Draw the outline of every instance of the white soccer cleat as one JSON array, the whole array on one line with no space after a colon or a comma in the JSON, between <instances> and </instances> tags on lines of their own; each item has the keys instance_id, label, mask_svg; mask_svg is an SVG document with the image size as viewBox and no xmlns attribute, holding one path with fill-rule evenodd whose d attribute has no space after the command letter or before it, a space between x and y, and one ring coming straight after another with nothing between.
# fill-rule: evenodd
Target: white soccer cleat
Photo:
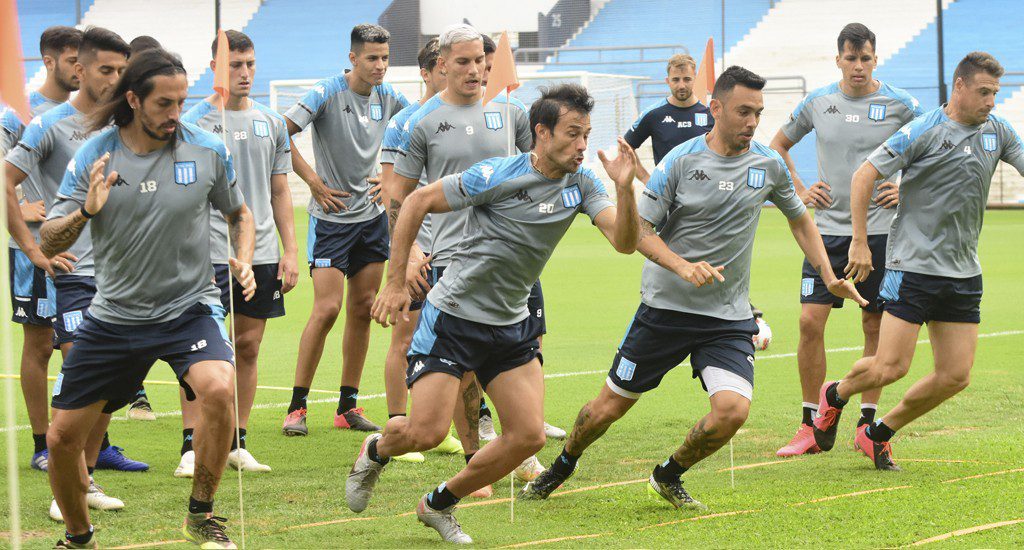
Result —
<instances>
[{"instance_id":1,"label":"white soccer cleat","mask_svg":"<svg viewBox=\"0 0 1024 550\"><path fill-rule=\"evenodd\" d=\"M548 439L557 439L559 440L567 438L567 433L562 429L556 426L554 426L545 422L544 427L545 434Z\"/></svg>"},{"instance_id":2,"label":"white soccer cleat","mask_svg":"<svg viewBox=\"0 0 1024 550\"><path fill-rule=\"evenodd\" d=\"M371 459L368 454L368 449L370 442L381 439L382 433L372 433L365 439L356 460L351 469L346 480L346 501L350 510L359 513L365 510L371 497L375 486L385 466Z\"/></svg>"},{"instance_id":3,"label":"white soccer cleat","mask_svg":"<svg viewBox=\"0 0 1024 550\"><path fill-rule=\"evenodd\" d=\"M522 462L514 471L514 475L520 480L524 482L531 482L546 470L535 455Z\"/></svg>"},{"instance_id":4,"label":"white soccer cleat","mask_svg":"<svg viewBox=\"0 0 1024 550\"><path fill-rule=\"evenodd\" d=\"M259 463L247 449L237 449L230 452L227 459L227 464L237 470L241 470L245 472L250 472L263 473L271 471L271 467L267 465Z\"/></svg>"},{"instance_id":5,"label":"white soccer cleat","mask_svg":"<svg viewBox=\"0 0 1024 550\"><path fill-rule=\"evenodd\" d=\"M86 500L89 508L105 511L119 510L124 508L124 502L119 499L106 495L101 487L95 483L90 477L90 484L86 496Z\"/></svg>"},{"instance_id":6,"label":"white soccer cleat","mask_svg":"<svg viewBox=\"0 0 1024 550\"><path fill-rule=\"evenodd\" d=\"M463 532L461 526L455 518L453 514L455 507L454 505L442 510L435 510L427 504L428 495L425 495L420 501L416 510L417 519L426 526L435 529L445 542L460 544L472 544L473 540L470 536Z\"/></svg>"},{"instance_id":7,"label":"white soccer cleat","mask_svg":"<svg viewBox=\"0 0 1024 550\"><path fill-rule=\"evenodd\" d=\"M53 499L50 506L49 511L49 516L52 520L56 522L63 523L63 517L58 505L55 499Z\"/></svg>"},{"instance_id":8,"label":"white soccer cleat","mask_svg":"<svg viewBox=\"0 0 1024 550\"><path fill-rule=\"evenodd\" d=\"M179 478L192 478L194 474L195 455L194 451L188 451L181 456L179 464L175 470L173 476Z\"/></svg>"},{"instance_id":9,"label":"white soccer cleat","mask_svg":"<svg viewBox=\"0 0 1024 550\"><path fill-rule=\"evenodd\" d=\"M490 416L484 416L479 419L479 425L478 429L479 433L479 438L483 441L492 441L498 437L495 431L493 420Z\"/></svg>"},{"instance_id":10,"label":"white soccer cleat","mask_svg":"<svg viewBox=\"0 0 1024 550\"><path fill-rule=\"evenodd\" d=\"M766 351L771 343L773 334L771 329L767 322L762 318L756 318L755 322L759 330L758 334L754 335L752 338L754 346L757 351Z\"/></svg>"}]
</instances>

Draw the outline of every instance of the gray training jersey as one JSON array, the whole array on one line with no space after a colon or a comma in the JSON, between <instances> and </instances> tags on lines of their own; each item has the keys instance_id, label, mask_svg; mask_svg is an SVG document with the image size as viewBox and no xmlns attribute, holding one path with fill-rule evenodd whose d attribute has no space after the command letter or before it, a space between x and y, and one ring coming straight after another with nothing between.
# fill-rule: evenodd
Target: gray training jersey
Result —
<instances>
[{"instance_id":1,"label":"gray training jersey","mask_svg":"<svg viewBox=\"0 0 1024 550\"><path fill-rule=\"evenodd\" d=\"M312 217L338 223L354 223L370 220L380 215L384 209L370 199L368 178L377 174L377 157L386 126L392 117L409 103L403 95L386 83L373 87L369 96L362 96L350 90L343 74L319 81L284 115L301 129L313 125L312 139L317 173L328 187L350 193L351 197L341 199L348 210L326 213L312 197L308 209Z\"/></svg>"},{"instance_id":2,"label":"gray training jersey","mask_svg":"<svg viewBox=\"0 0 1024 550\"><path fill-rule=\"evenodd\" d=\"M707 261L713 266L724 266L724 282L697 287L648 259L644 264L641 281L641 299L649 307L699 314L725 320L743 320L752 318L749 300L750 265L755 234L764 202L770 200L790 219L803 215L807 210L796 194L788 169L778 153L754 141L746 153L729 157L722 156L709 149L705 136L698 136L676 147L655 168L638 202L639 216L659 228L658 234L673 252L689 262Z\"/></svg>"},{"instance_id":3,"label":"gray training jersey","mask_svg":"<svg viewBox=\"0 0 1024 550\"><path fill-rule=\"evenodd\" d=\"M86 115L80 112L68 101L37 117L26 127L18 144L7 156L7 161L26 174L33 174L47 209L53 205L68 165L78 150L93 134L87 130L88 122ZM90 231L88 223L77 240L68 251L79 259L75 264L75 270L69 274L58 270L56 276L93 276L95 272ZM41 224L34 224L37 230Z\"/></svg>"},{"instance_id":4,"label":"gray training jersey","mask_svg":"<svg viewBox=\"0 0 1024 550\"><path fill-rule=\"evenodd\" d=\"M408 105L393 117L386 128L381 147L380 165L389 164L394 165L399 155L399 151L405 139L405 129L407 120L421 107L419 102ZM431 221L431 216L429 213L424 219L416 238L416 243L424 253L429 253L432 242ZM430 184L424 169L420 176L417 188Z\"/></svg>"},{"instance_id":5,"label":"gray training jersey","mask_svg":"<svg viewBox=\"0 0 1024 550\"><path fill-rule=\"evenodd\" d=\"M210 260L210 205L225 213L237 212L244 204L242 193L235 184L235 174L227 149L218 137L184 121L179 127L177 139L163 148L144 155L137 155L122 143L117 127L111 127L85 142L69 165L55 204L47 217L52 219L70 215L84 205L89 185L89 173L95 161L106 153L111 153L104 172L118 171L118 178L112 187L106 205L88 223L92 230L96 268L97 292L90 307L90 314L101 321L125 325L153 324L173 320L197 302L220 307L220 293L213 283L214 270Z\"/></svg>"},{"instance_id":6,"label":"gray training jersey","mask_svg":"<svg viewBox=\"0 0 1024 550\"><path fill-rule=\"evenodd\" d=\"M21 186L25 201L32 202L44 201L44 205L48 208L52 201L52 190L49 196L45 195L38 175L33 172L25 172L29 176L22 182ZM29 97L30 108L33 120L61 103L53 101L34 90ZM12 111L13 121L8 120L6 126L11 125L10 138L13 142L5 155L15 148L16 143L21 139L25 128L17 118ZM39 222L26 223L37 243L39 239L39 228L43 225ZM19 248L13 238L8 241L11 248Z\"/></svg>"},{"instance_id":7,"label":"gray training jersey","mask_svg":"<svg viewBox=\"0 0 1024 550\"><path fill-rule=\"evenodd\" d=\"M1024 146L1019 136L1005 119L990 114L987 121L977 126L967 126L951 120L940 107L907 124L870 155L867 160L884 176L902 169L901 201L889 235L886 268L936 276L967 278L982 274L977 249L992 177L999 160L1010 163L1024 176Z\"/></svg>"},{"instance_id":8,"label":"gray training jersey","mask_svg":"<svg viewBox=\"0 0 1024 550\"><path fill-rule=\"evenodd\" d=\"M225 139L221 120L226 119L226 139L236 173L238 185L255 219L255 249L253 259L254 265L279 263L280 257L278 239L271 201L271 176L291 172L290 142L284 118L266 106L250 100L250 108L243 110L227 110L223 113L208 101L202 101L190 109L181 119ZM211 212L211 260L217 264L227 264L229 255L227 244L227 222L219 212Z\"/></svg>"},{"instance_id":9,"label":"gray training jersey","mask_svg":"<svg viewBox=\"0 0 1024 550\"><path fill-rule=\"evenodd\" d=\"M23 125L14 110L0 104L0 156L6 156L7 152L13 148L19 139L23 129Z\"/></svg>"},{"instance_id":10,"label":"gray training jersey","mask_svg":"<svg viewBox=\"0 0 1024 550\"><path fill-rule=\"evenodd\" d=\"M428 181L435 182L443 177L466 170L478 162L494 157L504 157L509 155L509 140L505 117L507 106L516 147L522 152L529 151L532 141L527 110L521 102L512 97L510 106L501 95L483 107L482 100L470 105L454 105L444 102L438 93L411 116L406 125L406 140L401 147L394 171L403 177L416 178L425 170ZM455 248L462 239L468 211L432 215L432 237L432 265L445 266L451 263Z\"/></svg>"},{"instance_id":11,"label":"gray training jersey","mask_svg":"<svg viewBox=\"0 0 1024 550\"><path fill-rule=\"evenodd\" d=\"M862 97L852 97L843 92L837 82L813 91L796 107L789 120L781 129L787 138L796 143L813 130L816 134L816 143L819 179L829 185L832 204L827 208L815 210L815 219L821 234L833 236L852 236L850 197L852 176L870 153L901 127L922 113L917 100L905 91L881 82L877 91ZM869 206L868 235L886 235L896 211L892 208L885 209L872 202Z\"/></svg>"},{"instance_id":12,"label":"gray training jersey","mask_svg":"<svg viewBox=\"0 0 1024 550\"><path fill-rule=\"evenodd\" d=\"M546 178L532 167L530 152L511 157L486 159L463 172L442 178L443 193L451 209L468 211L465 233L455 250L450 265L428 295L430 302L440 310L460 318L495 326L511 325L528 317L527 300L532 286L537 280L557 244L571 225L576 215L582 211L593 220L602 210L614 206L603 185L591 170L583 168L558 180Z\"/></svg>"}]
</instances>

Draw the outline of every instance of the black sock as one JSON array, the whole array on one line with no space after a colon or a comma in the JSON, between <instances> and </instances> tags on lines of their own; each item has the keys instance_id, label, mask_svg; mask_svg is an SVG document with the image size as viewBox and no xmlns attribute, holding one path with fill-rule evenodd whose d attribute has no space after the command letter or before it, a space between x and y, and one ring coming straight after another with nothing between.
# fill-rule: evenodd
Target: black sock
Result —
<instances>
[{"instance_id":1,"label":"black sock","mask_svg":"<svg viewBox=\"0 0 1024 550\"><path fill-rule=\"evenodd\" d=\"M382 465L386 465L390 460L390 458L381 457L377 451L377 442L379 441L379 437L370 442L367 448L368 457L373 461L378 463Z\"/></svg>"},{"instance_id":2,"label":"black sock","mask_svg":"<svg viewBox=\"0 0 1024 550\"><path fill-rule=\"evenodd\" d=\"M46 436L45 432L42 434L33 434L34 449L33 453L35 454L47 449Z\"/></svg>"},{"instance_id":3,"label":"black sock","mask_svg":"<svg viewBox=\"0 0 1024 550\"><path fill-rule=\"evenodd\" d=\"M341 414L357 407L358 388L347 386L341 386L340 389L339 406L338 404L337 414Z\"/></svg>"},{"instance_id":4,"label":"black sock","mask_svg":"<svg viewBox=\"0 0 1024 550\"><path fill-rule=\"evenodd\" d=\"M111 446L109 439L109 433L105 431L104 435L100 450L101 452Z\"/></svg>"},{"instance_id":5,"label":"black sock","mask_svg":"<svg viewBox=\"0 0 1024 550\"><path fill-rule=\"evenodd\" d=\"M829 405L841 409L847 404L847 401L840 398L837 392L838 382L837 382L830 385L826 390L826 400Z\"/></svg>"},{"instance_id":6,"label":"black sock","mask_svg":"<svg viewBox=\"0 0 1024 550\"><path fill-rule=\"evenodd\" d=\"M479 417L482 418L486 417L491 418L491 412L487 405L486 400L482 397L480 401L480 408Z\"/></svg>"},{"instance_id":7,"label":"black sock","mask_svg":"<svg viewBox=\"0 0 1024 550\"><path fill-rule=\"evenodd\" d=\"M193 514L206 513L212 513L213 507L213 501L206 502L197 500L192 497L190 497L188 506L189 512Z\"/></svg>"},{"instance_id":8,"label":"black sock","mask_svg":"<svg viewBox=\"0 0 1024 550\"><path fill-rule=\"evenodd\" d=\"M466 464L468 464L472 458L475 454L476 453L469 453L464 456Z\"/></svg>"},{"instance_id":9,"label":"black sock","mask_svg":"<svg viewBox=\"0 0 1024 550\"><path fill-rule=\"evenodd\" d=\"M458 503L460 499L450 492L447 488L444 482L427 496L427 505L436 510L444 510Z\"/></svg>"},{"instance_id":10,"label":"black sock","mask_svg":"<svg viewBox=\"0 0 1024 550\"><path fill-rule=\"evenodd\" d=\"M86 545L91 541L94 531L93 527L90 525L89 529L85 534L74 535L69 532L65 531L65 539L68 541L78 545Z\"/></svg>"},{"instance_id":11,"label":"black sock","mask_svg":"<svg viewBox=\"0 0 1024 550\"><path fill-rule=\"evenodd\" d=\"M809 407L805 405L802 408L802 423L806 425L813 425L813 420L816 415L817 411L817 407Z\"/></svg>"},{"instance_id":12,"label":"black sock","mask_svg":"<svg viewBox=\"0 0 1024 550\"><path fill-rule=\"evenodd\" d=\"M404 413L400 413L398 414L390 414L388 415L389 419L397 417L408 416Z\"/></svg>"},{"instance_id":13,"label":"black sock","mask_svg":"<svg viewBox=\"0 0 1024 550\"><path fill-rule=\"evenodd\" d=\"M148 397L144 388L145 387L140 387L135 396L135 400L141 399L145 399L148 400Z\"/></svg>"},{"instance_id":14,"label":"black sock","mask_svg":"<svg viewBox=\"0 0 1024 550\"><path fill-rule=\"evenodd\" d=\"M556 458L551 467L553 471L565 477L569 476L574 472L580 456L571 455L564 447L560 455Z\"/></svg>"},{"instance_id":15,"label":"black sock","mask_svg":"<svg viewBox=\"0 0 1024 550\"><path fill-rule=\"evenodd\" d=\"M232 441L231 452L239 448L244 449L246 448L246 429L240 428L238 431L238 441L232 436Z\"/></svg>"},{"instance_id":16,"label":"black sock","mask_svg":"<svg viewBox=\"0 0 1024 550\"><path fill-rule=\"evenodd\" d=\"M873 423L874 421L877 408L873 406L867 406L861 405L861 417L858 422L858 427L869 424Z\"/></svg>"},{"instance_id":17,"label":"black sock","mask_svg":"<svg viewBox=\"0 0 1024 550\"><path fill-rule=\"evenodd\" d=\"M289 404L288 413L290 413L300 409L305 409L307 399L310 389L307 387L301 387L295 386L293 388L293 392L290 405Z\"/></svg>"},{"instance_id":18,"label":"black sock","mask_svg":"<svg viewBox=\"0 0 1024 550\"><path fill-rule=\"evenodd\" d=\"M186 452L193 451L193 437L194 429L189 428L182 431L183 437L183 441L181 449L181 455L184 455Z\"/></svg>"},{"instance_id":19,"label":"black sock","mask_svg":"<svg viewBox=\"0 0 1024 550\"><path fill-rule=\"evenodd\" d=\"M866 431L866 435L872 440L880 443L889 441L895 434L895 430L893 430L885 424L881 419L872 424L869 424Z\"/></svg>"},{"instance_id":20,"label":"black sock","mask_svg":"<svg viewBox=\"0 0 1024 550\"><path fill-rule=\"evenodd\" d=\"M687 469L687 468L677 463L671 455L666 461L659 465L654 470L654 475L655 479L665 482L678 482L680 477Z\"/></svg>"},{"instance_id":21,"label":"black sock","mask_svg":"<svg viewBox=\"0 0 1024 550\"><path fill-rule=\"evenodd\" d=\"M95 468L94 466L87 466L87 470L88 474L90 477L94 474Z\"/></svg>"}]
</instances>

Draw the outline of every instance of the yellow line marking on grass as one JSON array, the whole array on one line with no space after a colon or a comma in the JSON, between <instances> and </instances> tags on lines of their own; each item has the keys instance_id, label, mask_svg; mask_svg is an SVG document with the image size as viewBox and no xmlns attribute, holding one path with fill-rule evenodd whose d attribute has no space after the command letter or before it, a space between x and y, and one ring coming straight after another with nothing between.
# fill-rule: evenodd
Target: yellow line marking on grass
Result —
<instances>
[{"instance_id":1,"label":"yellow line marking on grass","mask_svg":"<svg viewBox=\"0 0 1024 550\"><path fill-rule=\"evenodd\" d=\"M144 548L157 547L174 544L183 544L189 542L183 539L179 539L177 540L169 540L146 543L113 547L110 547L109 550L126 550Z\"/></svg>"},{"instance_id":2,"label":"yellow line marking on grass","mask_svg":"<svg viewBox=\"0 0 1024 550\"><path fill-rule=\"evenodd\" d=\"M579 535L540 540L525 542L504 546L498 548L517 548L536 545L561 542L565 541L587 539L600 537L610 535L615 533L609 532L600 533L585 535Z\"/></svg>"},{"instance_id":3,"label":"yellow line marking on grass","mask_svg":"<svg viewBox=\"0 0 1024 550\"><path fill-rule=\"evenodd\" d=\"M958 530L914 542L909 546L919 546L949 539L955 537L974 533L1007 526L1024 523L1024 519L1016 519L972 527Z\"/></svg>"},{"instance_id":4,"label":"yellow line marking on grass","mask_svg":"<svg viewBox=\"0 0 1024 550\"><path fill-rule=\"evenodd\" d=\"M369 516L367 517L361 517L343 518L318 522L296 525L286 527L279 532L281 532L298 529L345 523L360 521L366 521L380 519L379 517L373 516Z\"/></svg>"},{"instance_id":5,"label":"yellow line marking on grass","mask_svg":"<svg viewBox=\"0 0 1024 550\"><path fill-rule=\"evenodd\" d=\"M703 515L651 525L639 528L636 530L641 531L649 529L671 525L708 519L738 515L752 513L760 511L755 509L743 510Z\"/></svg>"},{"instance_id":6,"label":"yellow line marking on grass","mask_svg":"<svg viewBox=\"0 0 1024 550\"><path fill-rule=\"evenodd\" d=\"M1024 472L1024 468L1017 468L1015 469L1011 469L969 476L942 481L942 483L951 483L966 480L981 478L985 477L1003 475L1013 473Z\"/></svg>"},{"instance_id":7,"label":"yellow line marking on grass","mask_svg":"<svg viewBox=\"0 0 1024 550\"><path fill-rule=\"evenodd\" d=\"M736 471L773 465L791 463L803 460L805 459L802 457L795 458L791 458L782 460L775 460L738 466L716 470L716 473L720 473L732 471Z\"/></svg>"},{"instance_id":8,"label":"yellow line marking on grass","mask_svg":"<svg viewBox=\"0 0 1024 550\"><path fill-rule=\"evenodd\" d=\"M944 459L922 458L900 458L899 461L902 462L936 463L954 463L958 464L962 463L971 464L1005 464L1005 462L993 461L985 461L961 459Z\"/></svg>"},{"instance_id":9,"label":"yellow line marking on grass","mask_svg":"<svg viewBox=\"0 0 1024 550\"><path fill-rule=\"evenodd\" d=\"M567 490L557 492L550 495L550 498L583 492L601 489L647 482L649 478L644 478L642 479L637 479L590 486Z\"/></svg>"},{"instance_id":10,"label":"yellow line marking on grass","mask_svg":"<svg viewBox=\"0 0 1024 550\"><path fill-rule=\"evenodd\" d=\"M810 504L863 495L897 490L911 488L911 485L900 486L874 489L843 494L819 498L808 501L792 504L791 506L795 507Z\"/></svg>"}]
</instances>

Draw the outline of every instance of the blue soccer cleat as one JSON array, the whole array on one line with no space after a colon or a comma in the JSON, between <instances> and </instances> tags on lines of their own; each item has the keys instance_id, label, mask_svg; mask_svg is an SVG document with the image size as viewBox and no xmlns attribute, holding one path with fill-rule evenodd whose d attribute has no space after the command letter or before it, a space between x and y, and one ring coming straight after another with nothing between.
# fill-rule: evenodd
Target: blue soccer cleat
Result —
<instances>
[{"instance_id":1,"label":"blue soccer cleat","mask_svg":"<svg viewBox=\"0 0 1024 550\"><path fill-rule=\"evenodd\" d=\"M113 470L131 472L146 471L150 468L148 464L130 459L123 454L123 448L116 446L110 446L105 449L101 450L98 457L96 465L96 469L101 470Z\"/></svg>"},{"instance_id":2,"label":"blue soccer cleat","mask_svg":"<svg viewBox=\"0 0 1024 550\"><path fill-rule=\"evenodd\" d=\"M31 468L37 470L46 472L48 469L48 448L33 454L30 463Z\"/></svg>"}]
</instances>

